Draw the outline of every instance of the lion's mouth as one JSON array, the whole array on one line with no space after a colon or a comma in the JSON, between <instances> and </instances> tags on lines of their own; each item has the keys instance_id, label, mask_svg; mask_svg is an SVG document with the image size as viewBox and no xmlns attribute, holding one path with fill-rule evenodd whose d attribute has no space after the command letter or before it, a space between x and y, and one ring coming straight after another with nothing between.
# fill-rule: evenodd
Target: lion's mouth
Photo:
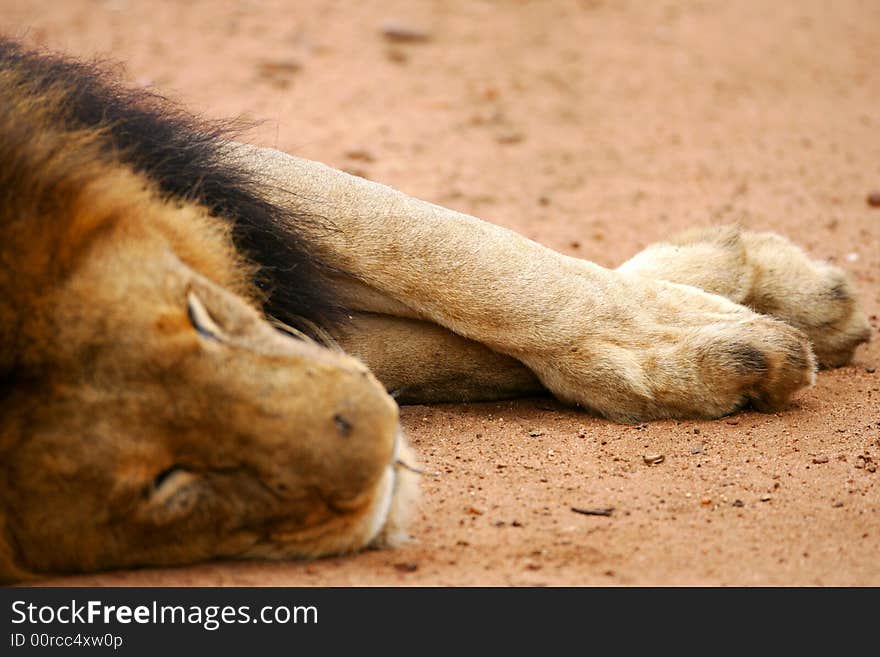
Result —
<instances>
[{"instance_id":1,"label":"lion's mouth","mask_svg":"<svg viewBox=\"0 0 880 657\"><path fill-rule=\"evenodd\" d=\"M417 476L423 473L413 465L402 431L398 428L391 457L386 467L382 490L371 523L367 545L376 547L394 545L404 541L408 536L406 529L418 489Z\"/></svg>"},{"instance_id":2,"label":"lion's mouth","mask_svg":"<svg viewBox=\"0 0 880 657\"><path fill-rule=\"evenodd\" d=\"M408 530L419 493L418 476L420 472L413 464L414 460L402 432L398 427L392 454L369 495L370 503L358 505L359 509L321 500L332 515L324 522L308 527L280 527L271 532L267 540L259 540L236 556L278 558L301 557L316 557L353 552L368 547L376 548L396 546L406 542L410 537Z\"/></svg>"}]
</instances>

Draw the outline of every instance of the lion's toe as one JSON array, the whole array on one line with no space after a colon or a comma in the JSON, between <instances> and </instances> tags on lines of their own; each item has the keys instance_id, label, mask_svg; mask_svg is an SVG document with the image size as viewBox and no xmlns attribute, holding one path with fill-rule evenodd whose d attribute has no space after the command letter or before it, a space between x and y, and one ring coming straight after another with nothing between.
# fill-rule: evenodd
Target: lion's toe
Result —
<instances>
[{"instance_id":1,"label":"lion's toe","mask_svg":"<svg viewBox=\"0 0 880 657\"><path fill-rule=\"evenodd\" d=\"M803 388L814 385L815 380L816 360L807 336L800 331L780 322L774 322L771 330L765 330L763 352L767 360L765 370L757 380L748 397L750 405L762 412L773 412L784 408L795 393Z\"/></svg>"}]
</instances>

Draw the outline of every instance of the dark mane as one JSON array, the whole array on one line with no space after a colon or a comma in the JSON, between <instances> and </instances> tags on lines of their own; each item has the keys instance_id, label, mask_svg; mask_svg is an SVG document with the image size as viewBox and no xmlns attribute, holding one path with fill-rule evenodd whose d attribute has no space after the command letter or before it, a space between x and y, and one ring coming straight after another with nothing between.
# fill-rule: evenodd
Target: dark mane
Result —
<instances>
[{"instance_id":1,"label":"dark mane","mask_svg":"<svg viewBox=\"0 0 880 657\"><path fill-rule=\"evenodd\" d=\"M37 91L62 88L66 103L57 110L59 119L71 129L100 128L107 134L106 147L113 150L122 161L153 180L167 196L200 203L217 216L232 221L234 242L241 253L261 267L255 283L265 296L264 312L301 329L300 318L325 326L334 323L342 313L322 275L323 265L310 253L301 237L288 228L311 219L269 202L260 181L252 173L222 157L223 151L245 126L239 121L204 120L187 112L177 104L149 90L125 87L117 73L98 63L87 63L56 55L29 50L13 40L0 36L0 69L15 69L28 79L28 87Z\"/></svg>"}]
</instances>

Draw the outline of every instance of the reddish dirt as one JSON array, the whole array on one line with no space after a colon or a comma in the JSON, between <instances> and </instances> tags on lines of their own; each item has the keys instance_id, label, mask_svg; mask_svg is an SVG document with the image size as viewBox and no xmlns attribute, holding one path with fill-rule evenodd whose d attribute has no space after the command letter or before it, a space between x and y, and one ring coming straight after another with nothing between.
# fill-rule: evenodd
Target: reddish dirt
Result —
<instances>
[{"instance_id":1,"label":"reddish dirt","mask_svg":"<svg viewBox=\"0 0 880 657\"><path fill-rule=\"evenodd\" d=\"M782 414L746 413L716 422L655 422L634 427L613 424L545 400L403 408L403 422L425 466L424 498L410 547L305 563L221 563L192 568L113 573L55 580L55 584L178 585L880 585L880 407L880 343L876 339L880 306L880 208L869 205L868 194L880 189L880 41L880 5L869 0L708 1L406 2L273 1L160 3L128 0L0 0L0 29L80 55L100 54L124 61L132 83L151 84L210 116L240 115L265 121L251 139L322 161L508 227L570 255L613 266L654 240L694 224L739 221L749 228L777 230L852 273L876 338L846 368L820 373L817 384ZM428 33L423 42L390 42L380 29L389 20ZM576 514L570 507L614 507L609 517ZM646 452L666 455L662 464L645 465Z\"/></svg>"}]
</instances>

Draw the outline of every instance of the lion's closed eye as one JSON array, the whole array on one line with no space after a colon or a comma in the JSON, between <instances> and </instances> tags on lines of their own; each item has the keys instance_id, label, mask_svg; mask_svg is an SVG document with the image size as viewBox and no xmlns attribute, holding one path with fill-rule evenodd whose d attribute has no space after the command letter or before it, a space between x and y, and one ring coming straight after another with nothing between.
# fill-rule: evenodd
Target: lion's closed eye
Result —
<instances>
[{"instance_id":1,"label":"lion's closed eye","mask_svg":"<svg viewBox=\"0 0 880 657\"><path fill-rule=\"evenodd\" d=\"M198 475L179 465L173 465L157 473L148 489L148 500L151 513L156 520L163 521L171 520L191 510L195 505L199 496Z\"/></svg>"},{"instance_id":2,"label":"lion's closed eye","mask_svg":"<svg viewBox=\"0 0 880 657\"><path fill-rule=\"evenodd\" d=\"M221 341L224 333L222 329L213 318L201 300L195 292L190 290L187 295L188 316L192 325L202 337L213 340Z\"/></svg>"},{"instance_id":3,"label":"lion's closed eye","mask_svg":"<svg viewBox=\"0 0 880 657\"><path fill-rule=\"evenodd\" d=\"M156 491L168 486L171 486L180 479L179 474L185 472L183 467L175 464L159 472L154 478L152 484L152 489Z\"/></svg>"}]
</instances>

